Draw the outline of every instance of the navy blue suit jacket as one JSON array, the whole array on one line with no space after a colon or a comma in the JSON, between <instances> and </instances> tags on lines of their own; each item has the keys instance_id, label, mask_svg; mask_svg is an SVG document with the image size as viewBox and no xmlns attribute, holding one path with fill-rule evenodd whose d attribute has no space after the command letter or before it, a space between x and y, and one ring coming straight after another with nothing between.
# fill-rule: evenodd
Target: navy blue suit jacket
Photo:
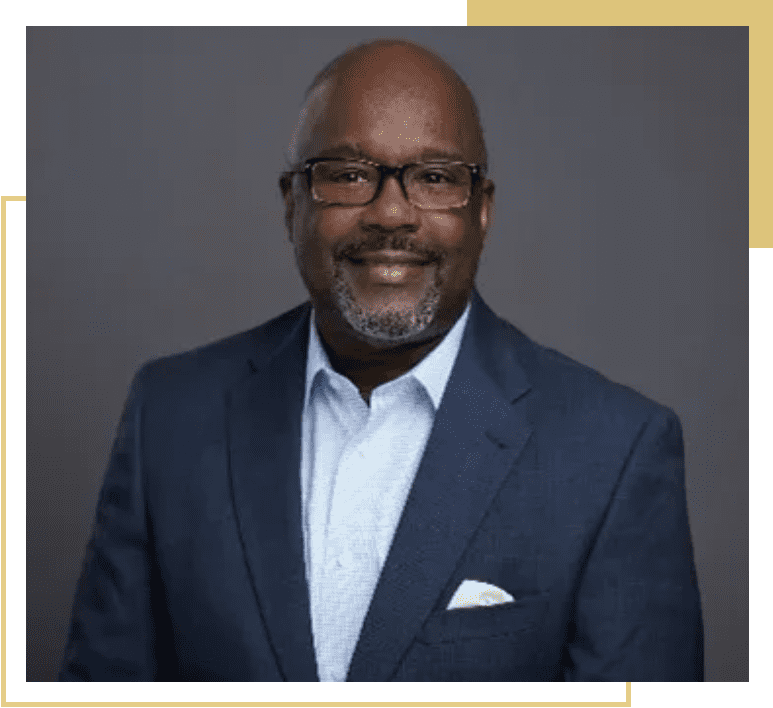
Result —
<instances>
[{"instance_id":1,"label":"navy blue suit jacket","mask_svg":"<svg viewBox=\"0 0 773 708\"><path fill-rule=\"evenodd\" d=\"M534 342L494 315L476 294L462 345L351 662L349 681L702 680L703 673L702 624L686 507L680 422L671 411ZM197 350L149 364L135 378L113 450L77 595L61 680L317 681L304 570L299 483L301 416L310 307L308 303L253 330ZM464 579L484 581L508 591L517 601L504 605L446 611L451 596Z\"/></svg>"}]
</instances>

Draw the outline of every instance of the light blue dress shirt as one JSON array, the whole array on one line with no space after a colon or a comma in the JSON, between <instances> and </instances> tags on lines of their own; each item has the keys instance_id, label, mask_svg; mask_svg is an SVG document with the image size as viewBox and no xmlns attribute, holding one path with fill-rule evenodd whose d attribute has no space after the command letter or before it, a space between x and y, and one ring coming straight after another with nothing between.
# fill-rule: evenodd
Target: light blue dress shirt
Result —
<instances>
[{"instance_id":1,"label":"light blue dress shirt","mask_svg":"<svg viewBox=\"0 0 773 708\"><path fill-rule=\"evenodd\" d=\"M332 369L317 332L312 312L306 372L305 396L302 420L301 479L305 563L310 601L311 620L318 675L321 681L345 681L356 643L411 486L460 347L470 308L470 304L439 345L409 372L372 390L369 407L353 383Z\"/></svg>"}]
</instances>

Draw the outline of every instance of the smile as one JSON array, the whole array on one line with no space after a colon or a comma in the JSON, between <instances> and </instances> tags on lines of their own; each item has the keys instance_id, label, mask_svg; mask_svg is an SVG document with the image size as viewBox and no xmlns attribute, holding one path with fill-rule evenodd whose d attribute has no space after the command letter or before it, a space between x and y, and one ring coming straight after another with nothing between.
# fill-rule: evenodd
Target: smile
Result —
<instances>
[{"instance_id":1,"label":"smile","mask_svg":"<svg viewBox=\"0 0 773 708\"><path fill-rule=\"evenodd\" d=\"M365 278L365 281L375 285L403 285L419 279L423 280L423 269L434 262L425 256L406 251L390 250L382 250L362 253L346 259L354 266L355 271L359 271Z\"/></svg>"},{"instance_id":2,"label":"smile","mask_svg":"<svg viewBox=\"0 0 773 708\"><path fill-rule=\"evenodd\" d=\"M432 262L428 258L412 252L399 250L386 250L366 252L354 257L350 257L349 260L356 265L366 265L370 266L377 265L388 267L415 266L423 266Z\"/></svg>"}]
</instances>

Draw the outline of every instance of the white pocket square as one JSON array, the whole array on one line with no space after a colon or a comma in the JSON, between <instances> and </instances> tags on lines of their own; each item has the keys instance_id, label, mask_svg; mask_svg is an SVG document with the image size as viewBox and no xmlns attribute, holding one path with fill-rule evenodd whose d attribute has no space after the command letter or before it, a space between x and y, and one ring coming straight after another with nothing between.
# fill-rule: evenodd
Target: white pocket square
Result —
<instances>
[{"instance_id":1,"label":"white pocket square","mask_svg":"<svg viewBox=\"0 0 773 708\"><path fill-rule=\"evenodd\" d=\"M449 603L446 609L450 610L473 607L497 605L515 602L514 598L508 593L495 585L473 580L465 579L457 589Z\"/></svg>"}]
</instances>

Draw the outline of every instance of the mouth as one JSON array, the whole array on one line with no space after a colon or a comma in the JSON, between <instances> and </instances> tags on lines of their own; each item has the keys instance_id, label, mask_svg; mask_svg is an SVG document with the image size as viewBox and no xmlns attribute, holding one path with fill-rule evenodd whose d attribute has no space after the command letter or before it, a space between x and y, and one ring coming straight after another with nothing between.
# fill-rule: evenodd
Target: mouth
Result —
<instances>
[{"instance_id":1,"label":"mouth","mask_svg":"<svg viewBox=\"0 0 773 708\"><path fill-rule=\"evenodd\" d=\"M363 285L382 286L402 286L420 283L424 281L427 267L434 265L434 259L426 256L407 251L386 249L385 250L362 252L346 259L351 265L356 274L362 279Z\"/></svg>"},{"instance_id":2,"label":"mouth","mask_svg":"<svg viewBox=\"0 0 773 708\"><path fill-rule=\"evenodd\" d=\"M390 267L393 266L422 266L429 265L434 259L407 251L386 249L384 250L364 252L352 257L346 258L355 265L382 266Z\"/></svg>"}]
</instances>

